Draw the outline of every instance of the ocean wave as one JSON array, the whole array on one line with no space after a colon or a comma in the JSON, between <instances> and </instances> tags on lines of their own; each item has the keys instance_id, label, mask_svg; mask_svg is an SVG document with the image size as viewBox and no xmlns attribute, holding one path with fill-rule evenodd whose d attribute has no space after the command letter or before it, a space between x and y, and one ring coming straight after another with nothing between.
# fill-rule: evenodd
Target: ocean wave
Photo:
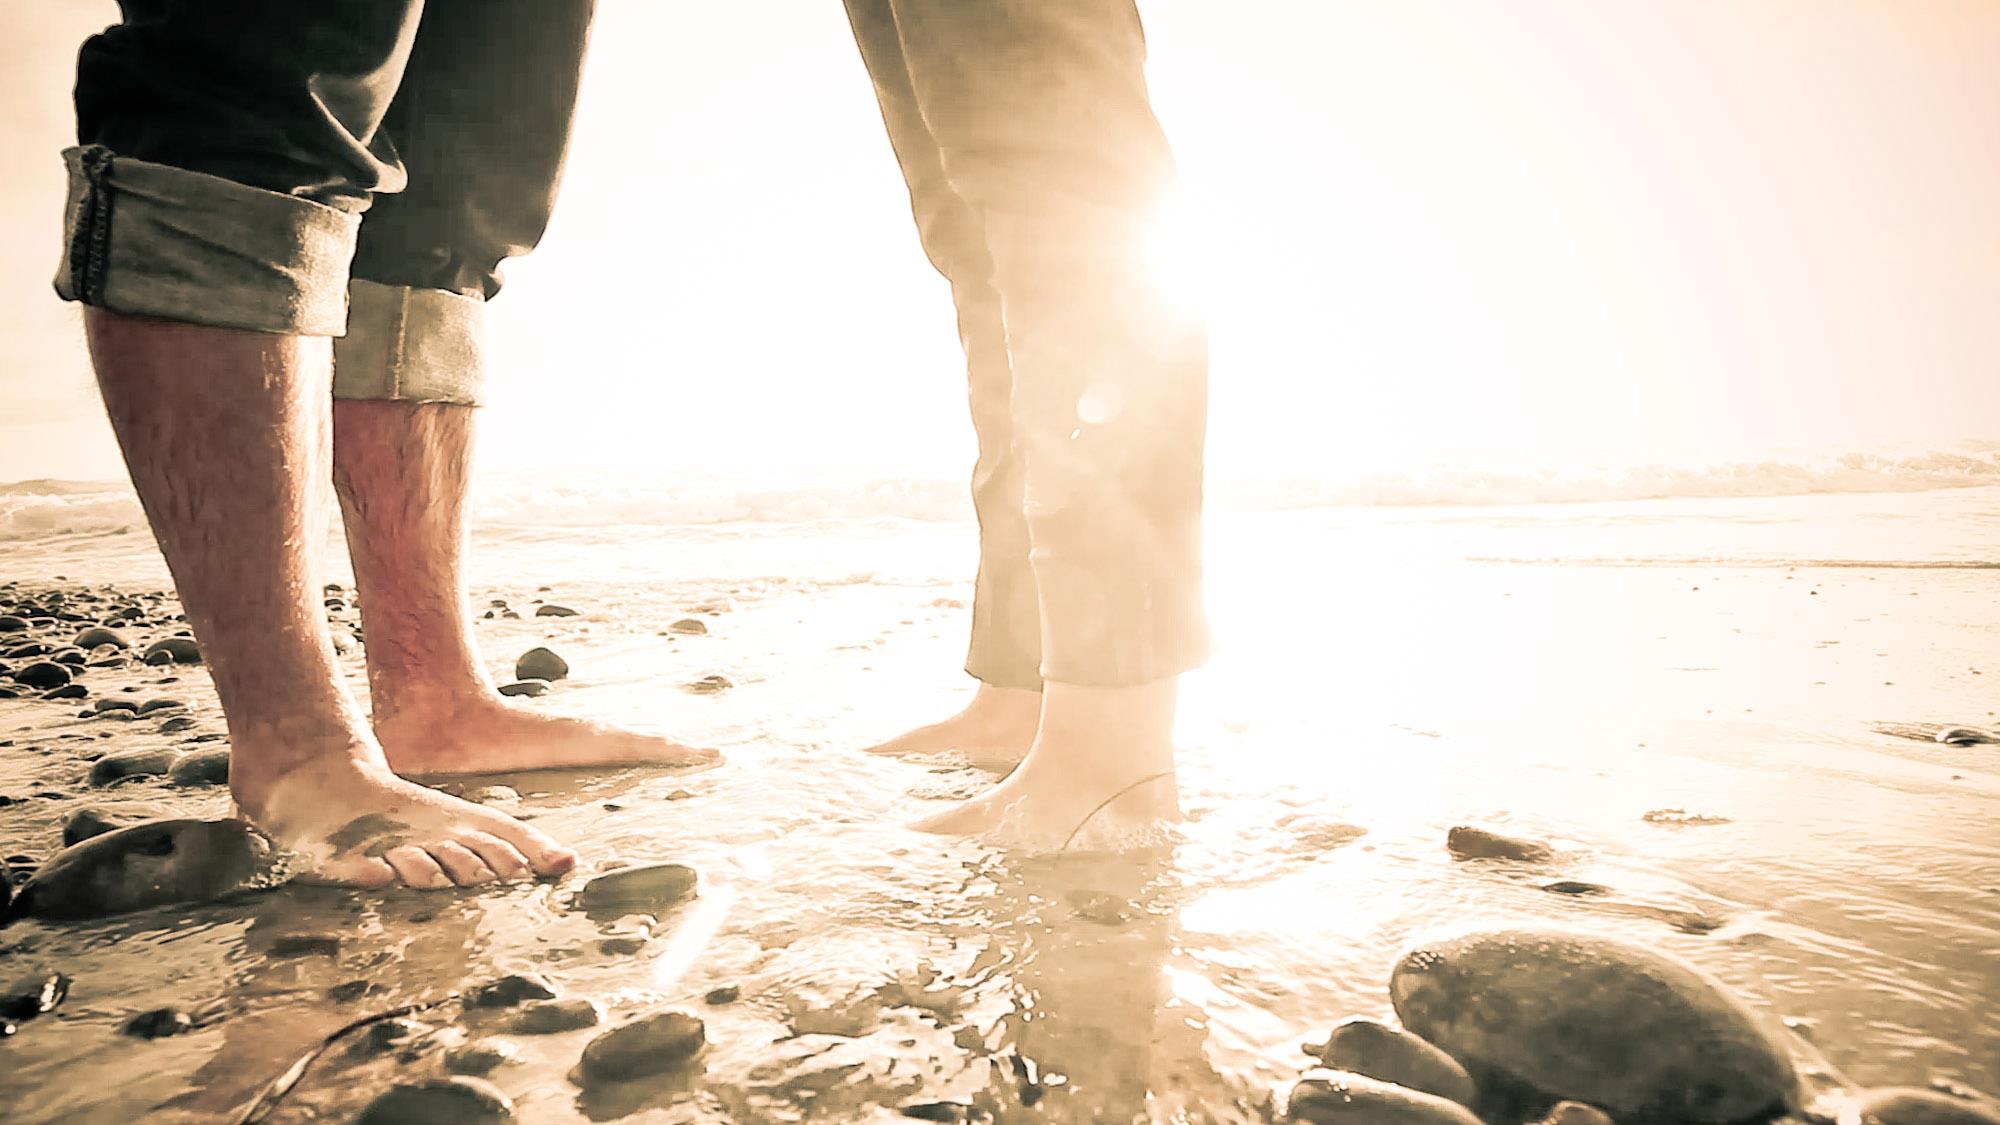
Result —
<instances>
[{"instance_id":1,"label":"ocean wave","mask_svg":"<svg viewBox=\"0 0 2000 1125\"><path fill-rule=\"evenodd\" d=\"M1902 452L1848 452L1826 457L1730 461L1698 465L1564 466L1514 472L1445 467L1410 473L1328 478L1299 477L1244 479L1213 473L1208 493L1211 509L1249 511L1333 507L1490 506L1690 498L1765 497L1922 491L2000 485L2000 442L1965 443L1950 448ZM581 476L575 479L483 478L475 497L475 520L486 529L597 528L784 523L869 519L956 521L972 517L968 488L961 480L919 479L783 483L714 479L657 483ZM0 541L128 532L144 528L143 514L128 485L36 479L0 486Z\"/></svg>"}]
</instances>

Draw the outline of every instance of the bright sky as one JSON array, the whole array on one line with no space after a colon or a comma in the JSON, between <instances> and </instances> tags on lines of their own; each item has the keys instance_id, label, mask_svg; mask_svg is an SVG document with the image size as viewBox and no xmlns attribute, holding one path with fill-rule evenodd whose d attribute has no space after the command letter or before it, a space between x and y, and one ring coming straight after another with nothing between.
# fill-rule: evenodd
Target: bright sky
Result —
<instances>
[{"instance_id":1,"label":"bright sky","mask_svg":"<svg viewBox=\"0 0 2000 1125\"><path fill-rule=\"evenodd\" d=\"M2000 5L1988 0L1625 0L1271 0L1257 5L1171 0L1141 5L1151 34L1155 99L1187 174L1189 226L1216 336L1211 468L1219 476L1393 472L1444 460L1496 467L1754 454L1768 449L1918 443L2000 435ZM715 6L603 0L566 189L550 234L494 305L497 360L484 463L490 470L960 474L971 460L961 368L945 285L927 267L840 3L750 0ZM120 471L76 341L75 314L51 296L74 47L116 13L108 1L20 0L0 10L0 246L0 477L113 477Z\"/></svg>"}]
</instances>

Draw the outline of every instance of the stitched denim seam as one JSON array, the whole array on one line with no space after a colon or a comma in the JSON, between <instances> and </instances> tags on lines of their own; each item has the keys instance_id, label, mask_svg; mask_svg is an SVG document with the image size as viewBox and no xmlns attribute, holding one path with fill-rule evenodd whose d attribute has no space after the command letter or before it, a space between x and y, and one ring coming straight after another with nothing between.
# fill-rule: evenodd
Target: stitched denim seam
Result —
<instances>
[{"instance_id":1,"label":"stitched denim seam","mask_svg":"<svg viewBox=\"0 0 2000 1125\"><path fill-rule=\"evenodd\" d=\"M89 146L81 153L80 162L87 187L77 205L76 230L71 243L69 264L71 288L84 303L102 304L108 264L112 201L108 179L113 153L105 146Z\"/></svg>"},{"instance_id":2,"label":"stitched denim seam","mask_svg":"<svg viewBox=\"0 0 2000 1125\"><path fill-rule=\"evenodd\" d=\"M388 398L401 400L404 390L404 370L408 349L408 324L412 293L408 287L399 287L396 292L396 315L389 352L385 359L386 374L388 381Z\"/></svg>"}]
</instances>

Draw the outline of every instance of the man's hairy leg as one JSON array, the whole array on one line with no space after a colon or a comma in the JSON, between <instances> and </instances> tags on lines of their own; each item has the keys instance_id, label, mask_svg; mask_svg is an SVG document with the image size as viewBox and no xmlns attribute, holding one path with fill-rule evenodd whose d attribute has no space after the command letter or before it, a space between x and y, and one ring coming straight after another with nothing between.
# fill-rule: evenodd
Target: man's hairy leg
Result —
<instances>
[{"instance_id":1,"label":"man's hairy leg","mask_svg":"<svg viewBox=\"0 0 2000 1125\"><path fill-rule=\"evenodd\" d=\"M92 308L85 313L86 333L109 417L225 710L232 742L231 789L243 814L285 846L305 854L318 878L361 885L405 884L430 888L567 872L576 856L531 826L395 777L339 676L323 615L313 555L330 511L330 340L259 333L132 317Z\"/></svg>"},{"instance_id":2,"label":"man's hairy leg","mask_svg":"<svg viewBox=\"0 0 2000 1125\"><path fill-rule=\"evenodd\" d=\"M468 495L476 408L467 405L376 400L336 400L333 407L334 475L345 521L366 639L373 727L393 770L406 776L645 764L684 766L712 763L719 755L659 737L518 706L498 694L476 651L465 576Z\"/></svg>"}]
</instances>

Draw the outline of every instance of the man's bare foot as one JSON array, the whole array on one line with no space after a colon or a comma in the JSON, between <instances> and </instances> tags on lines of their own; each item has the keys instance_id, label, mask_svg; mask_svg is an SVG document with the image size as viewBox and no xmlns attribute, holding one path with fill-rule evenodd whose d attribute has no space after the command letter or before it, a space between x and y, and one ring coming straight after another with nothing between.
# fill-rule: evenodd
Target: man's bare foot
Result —
<instances>
[{"instance_id":1,"label":"man's bare foot","mask_svg":"<svg viewBox=\"0 0 2000 1125\"><path fill-rule=\"evenodd\" d=\"M974 697L961 712L941 722L923 726L866 749L869 753L889 754L924 754L959 753L977 768L1009 769L1023 760L1035 738L1042 705L1042 692L998 687L981 682Z\"/></svg>"},{"instance_id":2,"label":"man's bare foot","mask_svg":"<svg viewBox=\"0 0 2000 1125\"><path fill-rule=\"evenodd\" d=\"M1018 768L985 794L912 825L920 831L984 836L1001 845L1034 849L1121 846L1181 818L1171 733L1176 685L1172 679L1132 688L1096 688L1049 683L1039 732Z\"/></svg>"},{"instance_id":3,"label":"man's bare foot","mask_svg":"<svg viewBox=\"0 0 2000 1125\"><path fill-rule=\"evenodd\" d=\"M558 769L650 765L676 767L706 766L721 760L718 751L684 745L664 737L636 732L582 719L544 713L516 705L496 695L467 692L434 704L408 704L387 708L379 700L372 724L391 768L404 777Z\"/></svg>"},{"instance_id":4,"label":"man's bare foot","mask_svg":"<svg viewBox=\"0 0 2000 1125\"><path fill-rule=\"evenodd\" d=\"M335 734L316 747L297 736L274 731L268 744L261 736L238 734L232 755L231 790L242 813L280 845L304 857L309 880L374 888L401 883L421 890L563 875L575 865L576 854L534 828L497 812L398 778L384 761L381 750L363 735Z\"/></svg>"}]
</instances>

